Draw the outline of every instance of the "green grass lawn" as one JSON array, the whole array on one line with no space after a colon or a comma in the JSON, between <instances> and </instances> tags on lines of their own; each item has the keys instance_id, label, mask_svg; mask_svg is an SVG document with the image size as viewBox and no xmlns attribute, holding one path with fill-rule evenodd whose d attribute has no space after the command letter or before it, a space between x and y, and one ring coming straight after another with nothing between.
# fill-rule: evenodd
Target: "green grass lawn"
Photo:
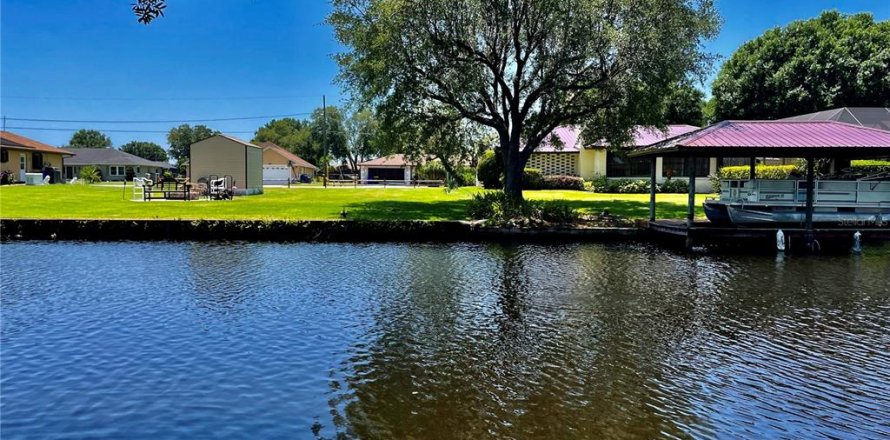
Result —
<instances>
[{"instance_id":1,"label":"green grass lawn","mask_svg":"<svg viewBox=\"0 0 890 440\"><path fill-rule=\"evenodd\" d=\"M129 219L286 219L300 220L340 218L341 209L347 209L349 219L392 220L457 220L466 218L466 203L479 188L463 188L448 193L443 188L321 188L317 187L279 188L267 188L264 195L238 197L231 201L168 201L132 202L132 189L129 185L125 190L119 185L61 185L27 186L0 186L0 218ZM576 191L525 191L528 199L552 199L563 200L584 212L597 213L608 209L612 214L632 218L648 218L648 194L604 194ZM683 194L658 194L658 218L681 218L685 216L687 195ZM705 196L700 194L697 198L697 216L704 216L700 205Z\"/></svg>"}]
</instances>

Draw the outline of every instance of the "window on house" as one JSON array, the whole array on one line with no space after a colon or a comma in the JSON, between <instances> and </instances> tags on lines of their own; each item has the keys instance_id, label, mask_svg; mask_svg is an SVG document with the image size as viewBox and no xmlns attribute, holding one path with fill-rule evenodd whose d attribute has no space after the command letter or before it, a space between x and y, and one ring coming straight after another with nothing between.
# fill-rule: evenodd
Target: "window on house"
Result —
<instances>
[{"instance_id":1,"label":"window on house","mask_svg":"<svg viewBox=\"0 0 890 440\"><path fill-rule=\"evenodd\" d=\"M750 158L740 157L724 157L722 158L718 158L718 169L726 166L748 166L750 163Z\"/></svg>"},{"instance_id":2,"label":"window on house","mask_svg":"<svg viewBox=\"0 0 890 440\"><path fill-rule=\"evenodd\" d=\"M629 158L611 152L607 152L607 177L648 177L650 174L650 159L644 158Z\"/></svg>"},{"instance_id":3,"label":"window on house","mask_svg":"<svg viewBox=\"0 0 890 440\"><path fill-rule=\"evenodd\" d=\"M666 177L670 176L674 177L684 177L688 176L688 169L686 166L687 158L673 157L664 157L662 164L662 176ZM696 177L706 177L709 173L710 158L695 158L695 169Z\"/></svg>"},{"instance_id":4,"label":"window on house","mask_svg":"<svg viewBox=\"0 0 890 440\"><path fill-rule=\"evenodd\" d=\"M121 166L110 166L109 168L109 172L111 176L124 176L125 174L125 167Z\"/></svg>"},{"instance_id":5,"label":"window on house","mask_svg":"<svg viewBox=\"0 0 890 440\"><path fill-rule=\"evenodd\" d=\"M32 153L32 157L31 166L32 170L42 170L43 168L43 158L41 153L35 153Z\"/></svg>"},{"instance_id":6,"label":"window on house","mask_svg":"<svg viewBox=\"0 0 890 440\"><path fill-rule=\"evenodd\" d=\"M0 162L5 163L7 163L9 159L9 154L8 150L4 149L2 150L0 150Z\"/></svg>"}]
</instances>

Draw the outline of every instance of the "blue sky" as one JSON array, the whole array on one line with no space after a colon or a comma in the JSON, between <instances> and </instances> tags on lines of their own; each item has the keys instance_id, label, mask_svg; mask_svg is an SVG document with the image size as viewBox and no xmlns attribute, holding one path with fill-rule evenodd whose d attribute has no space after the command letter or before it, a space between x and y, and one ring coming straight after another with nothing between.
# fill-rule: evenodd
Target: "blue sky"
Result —
<instances>
[{"instance_id":1,"label":"blue sky","mask_svg":"<svg viewBox=\"0 0 890 440\"><path fill-rule=\"evenodd\" d=\"M0 114L13 118L84 120L178 120L309 113L321 104L322 95L328 96L328 103L338 104L343 94L333 81L338 69L329 56L339 50L329 27L322 23L331 6L321 0L168 0L167 15L148 26L138 24L126 0L0 0ZM823 1L819 0L716 0L724 23L720 36L707 44L708 50L727 57L744 42L770 28L818 15L824 9L837 9L843 12L872 12L878 20L890 20L890 0ZM116 147L132 140L149 140L166 147L164 132L176 124L51 123L6 120L10 130L53 145L66 145L72 131L28 130L10 128L23 126L68 129L85 128L160 131L156 133L108 132ZM206 122L211 127L249 140L253 131L267 120Z\"/></svg>"}]
</instances>

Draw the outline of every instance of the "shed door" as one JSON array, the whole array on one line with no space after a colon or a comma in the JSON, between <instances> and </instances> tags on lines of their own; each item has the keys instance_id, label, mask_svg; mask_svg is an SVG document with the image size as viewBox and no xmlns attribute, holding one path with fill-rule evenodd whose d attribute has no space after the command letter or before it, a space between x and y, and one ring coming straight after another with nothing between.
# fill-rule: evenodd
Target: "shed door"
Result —
<instances>
[{"instance_id":1,"label":"shed door","mask_svg":"<svg viewBox=\"0 0 890 440\"><path fill-rule=\"evenodd\" d=\"M291 171L289 167L280 165L263 165L263 185L282 185L286 184L291 175Z\"/></svg>"},{"instance_id":2,"label":"shed door","mask_svg":"<svg viewBox=\"0 0 890 440\"><path fill-rule=\"evenodd\" d=\"M405 170L402 168L368 168L368 179L373 180L405 180Z\"/></svg>"}]
</instances>

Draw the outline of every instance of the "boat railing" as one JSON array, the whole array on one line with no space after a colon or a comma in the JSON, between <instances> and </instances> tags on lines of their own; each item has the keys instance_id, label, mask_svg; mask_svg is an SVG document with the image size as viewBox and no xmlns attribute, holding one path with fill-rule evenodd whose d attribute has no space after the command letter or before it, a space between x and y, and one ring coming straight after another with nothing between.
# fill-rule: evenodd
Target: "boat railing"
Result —
<instances>
[{"instance_id":1,"label":"boat railing","mask_svg":"<svg viewBox=\"0 0 890 440\"><path fill-rule=\"evenodd\" d=\"M798 204L806 202L807 180L721 180L720 200L728 203L749 202L785 204ZM862 204L883 206L890 205L890 180L862 180L852 181L830 180L817 180L814 186L814 202L818 204Z\"/></svg>"}]
</instances>

